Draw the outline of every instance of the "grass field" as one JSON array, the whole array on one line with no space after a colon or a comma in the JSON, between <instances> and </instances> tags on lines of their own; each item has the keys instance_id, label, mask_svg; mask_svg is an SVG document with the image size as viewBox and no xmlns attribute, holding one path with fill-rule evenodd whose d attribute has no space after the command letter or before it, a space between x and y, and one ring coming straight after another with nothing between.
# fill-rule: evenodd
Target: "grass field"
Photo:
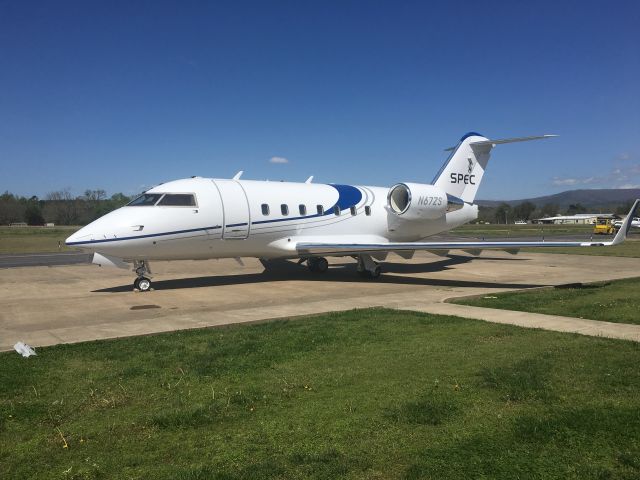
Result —
<instances>
[{"instance_id":1,"label":"grass field","mask_svg":"<svg viewBox=\"0 0 640 480\"><path fill-rule=\"evenodd\" d=\"M626 257L640 257L640 236L636 234L626 240L623 244L612 247L600 248L602 247L584 248L555 248L533 249L522 249L523 252L538 253L550 253L565 254L588 255L609 256Z\"/></svg>"},{"instance_id":2,"label":"grass field","mask_svg":"<svg viewBox=\"0 0 640 480\"><path fill-rule=\"evenodd\" d=\"M586 284L577 288L561 288L539 289L531 291L502 293L484 297L463 298L454 301L454 303L493 308L540 313L554 315L559 315L621 323L640 324L640 278L634 278L602 283Z\"/></svg>"},{"instance_id":3,"label":"grass field","mask_svg":"<svg viewBox=\"0 0 640 480\"><path fill-rule=\"evenodd\" d=\"M591 234L594 228L589 225L535 225L531 224L525 225L514 225L516 224L502 225L498 224L492 225L468 224L456 228L451 231L452 234L462 236L470 236L475 238L482 237L502 237L545 236L578 235L584 235L587 239Z\"/></svg>"},{"instance_id":4,"label":"grass field","mask_svg":"<svg viewBox=\"0 0 640 480\"><path fill-rule=\"evenodd\" d=\"M463 237L482 238L499 238L538 237L548 238L553 237L557 240L562 240L560 236L583 236L583 241L598 240L609 241L611 237L602 238L597 236L592 236L592 226L585 225L465 225L452 230L452 234ZM537 253L551 253L627 257L640 257L640 235L636 230L631 231L629 237L624 244L615 247L601 248L567 248L523 249L522 252Z\"/></svg>"},{"instance_id":5,"label":"grass field","mask_svg":"<svg viewBox=\"0 0 640 480\"><path fill-rule=\"evenodd\" d=\"M65 251L73 251L64 245L65 239L81 227L74 226L68 227L64 226L62 227L45 228L39 227L0 227L0 254L25 253L39 253ZM61 242L61 247L60 249L57 242Z\"/></svg>"},{"instance_id":6,"label":"grass field","mask_svg":"<svg viewBox=\"0 0 640 480\"><path fill-rule=\"evenodd\" d=\"M0 354L0 478L59 479L86 478L185 479L338 478L384 479L537 478L640 478L640 346L636 343L533 330L449 317L374 309L331 314L290 321L190 331L39 349L37 357L23 359L14 352Z\"/></svg>"}]
</instances>

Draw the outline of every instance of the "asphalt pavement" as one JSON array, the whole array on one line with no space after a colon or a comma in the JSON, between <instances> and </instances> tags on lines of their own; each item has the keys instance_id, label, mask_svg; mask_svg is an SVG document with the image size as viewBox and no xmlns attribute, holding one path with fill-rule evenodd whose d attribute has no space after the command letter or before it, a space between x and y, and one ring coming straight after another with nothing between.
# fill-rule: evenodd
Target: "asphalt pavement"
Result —
<instances>
[{"instance_id":1,"label":"asphalt pavement","mask_svg":"<svg viewBox=\"0 0 640 480\"><path fill-rule=\"evenodd\" d=\"M10 254L0 255L0 268L9 268L22 267L74 265L79 264L91 263L93 254L81 252L61 252L59 253L44 253L22 254Z\"/></svg>"}]
</instances>

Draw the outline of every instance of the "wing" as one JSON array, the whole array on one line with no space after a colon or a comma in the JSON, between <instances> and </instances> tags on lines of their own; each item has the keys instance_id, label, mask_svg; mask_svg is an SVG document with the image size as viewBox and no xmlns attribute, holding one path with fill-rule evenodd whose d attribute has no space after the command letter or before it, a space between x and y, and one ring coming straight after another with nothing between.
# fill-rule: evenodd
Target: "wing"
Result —
<instances>
[{"instance_id":1,"label":"wing","mask_svg":"<svg viewBox=\"0 0 640 480\"><path fill-rule=\"evenodd\" d=\"M514 253L521 248L577 247L606 247L620 244L624 241L631 226L633 217L640 203L640 199L636 200L613 240L608 242L526 241L518 242L491 241L471 242L394 242L366 243L300 242L296 244L296 249L299 255L304 256L334 255L338 256L347 255L354 255L366 253L370 254L392 252L410 252L418 250L422 250L438 252L444 250L458 249L465 250L475 253L485 249L504 250Z\"/></svg>"}]
</instances>

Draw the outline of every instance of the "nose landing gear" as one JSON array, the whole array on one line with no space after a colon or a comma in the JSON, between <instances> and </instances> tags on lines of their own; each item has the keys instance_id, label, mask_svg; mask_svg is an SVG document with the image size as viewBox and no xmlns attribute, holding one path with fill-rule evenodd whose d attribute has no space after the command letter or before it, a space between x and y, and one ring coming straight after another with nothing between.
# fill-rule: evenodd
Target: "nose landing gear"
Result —
<instances>
[{"instance_id":1,"label":"nose landing gear","mask_svg":"<svg viewBox=\"0 0 640 480\"><path fill-rule=\"evenodd\" d=\"M145 292L151 290L151 281L148 277L152 276L149 266L148 262L145 260L135 260L134 263L134 271L136 272L137 276L133 284L134 289L141 292Z\"/></svg>"}]
</instances>

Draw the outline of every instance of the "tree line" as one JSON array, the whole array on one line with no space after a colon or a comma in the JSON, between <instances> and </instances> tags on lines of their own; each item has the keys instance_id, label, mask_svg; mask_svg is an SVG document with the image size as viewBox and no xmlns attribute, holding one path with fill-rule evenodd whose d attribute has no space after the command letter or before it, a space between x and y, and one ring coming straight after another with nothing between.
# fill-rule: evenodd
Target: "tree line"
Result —
<instances>
[{"instance_id":1,"label":"tree line","mask_svg":"<svg viewBox=\"0 0 640 480\"><path fill-rule=\"evenodd\" d=\"M45 199L40 199L36 196L25 197L6 192L0 196L0 225L22 222L32 225L43 225L47 223L54 223L58 225L85 225L107 213L128 203L132 198L120 193L116 193L108 197L104 189L85 190L84 194L75 197L66 189L52 192L46 195ZM517 205L511 206L505 202L495 207L479 207L478 222L499 223L512 223L519 220L529 221L533 219L563 215L572 215L582 213L587 213L587 208L580 203L571 205L563 211L557 204L549 203L538 207L533 202L525 201ZM624 215L630 210L632 201L613 208L609 211Z\"/></svg>"},{"instance_id":2,"label":"tree line","mask_svg":"<svg viewBox=\"0 0 640 480\"><path fill-rule=\"evenodd\" d=\"M43 225L47 223L53 223L57 225L85 225L105 214L122 206L129 202L131 198L121 193L116 193L109 197L103 189L91 190L86 190L83 195L73 196L68 189L48 193L43 200L36 196L26 197L13 194L7 191L0 196L0 225L23 222L29 225Z\"/></svg>"}]
</instances>

